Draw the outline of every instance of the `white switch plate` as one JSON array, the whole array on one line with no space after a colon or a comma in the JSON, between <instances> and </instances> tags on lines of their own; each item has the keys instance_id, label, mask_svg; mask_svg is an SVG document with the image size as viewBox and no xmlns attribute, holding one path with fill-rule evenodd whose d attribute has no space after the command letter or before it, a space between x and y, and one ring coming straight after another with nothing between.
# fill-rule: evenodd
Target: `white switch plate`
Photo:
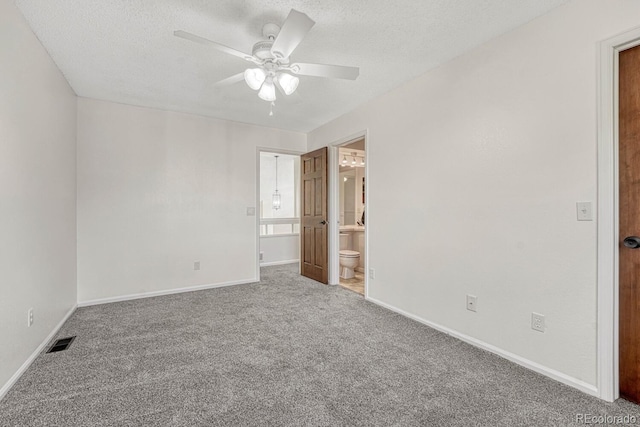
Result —
<instances>
[{"instance_id":1,"label":"white switch plate","mask_svg":"<svg viewBox=\"0 0 640 427\"><path fill-rule=\"evenodd\" d=\"M369 270L369 278L371 279L375 279L375 269L371 268Z\"/></svg>"},{"instance_id":2,"label":"white switch plate","mask_svg":"<svg viewBox=\"0 0 640 427\"><path fill-rule=\"evenodd\" d=\"M255 216L256 212L256 211L255 207L247 207L246 210L246 215L249 216Z\"/></svg>"},{"instance_id":3,"label":"white switch plate","mask_svg":"<svg viewBox=\"0 0 640 427\"><path fill-rule=\"evenodd\" d=\"M577 221L593 221L593 210L591 202L576 202L577 212Z\"/></svg>"},{"instance_id":4,"label":"white switch plate","mask_svg":"<svg viewBox=\"0 0 640 427\"><path fill-rule=\"evenodd\" d=\"M477 311L477 296L471 295L468 294L466 298L467 298L467 310L475 312Z\"/></svg>"},{"instance_id":5,"label":"white switch plate","mask_svg":"<svg viewBox=\"0 0 640 427\"><path fill-rule=\"evenodd\" d=\"M194 264L194 270L200 270L201 266L200 265L200 261L195 261Z\"/></svg>"}]
</instances>

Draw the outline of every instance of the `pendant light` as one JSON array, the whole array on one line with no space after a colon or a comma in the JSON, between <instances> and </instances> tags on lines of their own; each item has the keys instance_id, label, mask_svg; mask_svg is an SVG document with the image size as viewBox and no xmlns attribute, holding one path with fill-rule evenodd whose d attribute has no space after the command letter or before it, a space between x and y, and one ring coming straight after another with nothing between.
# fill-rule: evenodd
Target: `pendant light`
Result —
<instances>
[{"instance_id":1,"label":"pendant light","mask_svg":"<svg viewBox=\"0 0 640 427\"><path fill-rule=\"evenodd\" d=\"M272 208L275 210L279 210L281 207L281 196L278 190L278 159L279 155L276 155L275 158L276 163L275 170L276 168L275 179L275 191L272 197Z\"/></svg>"},{"instance_id":2,"label":"pendant light","mask_svg":"<svg viewBox=\"0 0 640 427\"><path fill-rule=\"evenodd\" d=\"M346 155L343 156L342 164L344 165L348 164L347 163Z\"/></svg>"}]
</instances>

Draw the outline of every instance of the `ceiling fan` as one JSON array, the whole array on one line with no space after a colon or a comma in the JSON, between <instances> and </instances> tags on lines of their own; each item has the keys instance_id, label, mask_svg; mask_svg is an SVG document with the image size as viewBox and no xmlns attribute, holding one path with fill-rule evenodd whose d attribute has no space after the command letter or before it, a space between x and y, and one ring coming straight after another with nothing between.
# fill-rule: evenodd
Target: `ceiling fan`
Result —
<instances>
[{"instance_id":1,"label":"ceiling fan","mask_svg":"<svg viewBox=\"0 0 640 427\"><path fill-rule=\"evenodd\" d=\"M300 63L291 63L290 56L315 23L305 14L292 9L282 27L272 23L265 24L263 28L263 35L265 39L254 44L251 55L196 35L180 30L174 32L175 36L199 43L211 46L220 51L236 56L254 64L255 66L216 83L217 87L233 84L244 80L251 89L259 91L258 96L262 99L273 103L276 99L276 87L286 95L292 94L297 88L300 80L295 75L311 76L355 80L359 74L359 68L324 64Z\"/></svg>"}]
</instances>

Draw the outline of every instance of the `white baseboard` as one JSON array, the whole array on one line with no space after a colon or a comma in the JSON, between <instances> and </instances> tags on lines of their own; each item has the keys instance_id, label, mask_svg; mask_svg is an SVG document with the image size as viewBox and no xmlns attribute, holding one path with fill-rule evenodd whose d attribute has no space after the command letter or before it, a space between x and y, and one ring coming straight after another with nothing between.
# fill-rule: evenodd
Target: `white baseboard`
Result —
<instances>
[{"instance_id":1,"label":"white baseboard","mask_svg":"<svg viewBox=\"0 0 640 427\"><path fill-rule=\"evenodd\" d=\"M289 260L270 262L261 262L260 265L262 267L291 264L298 263L299 263L299 259L295 259L293 260Z\"/></svg>"},{"instance_id":2,"label":"white baseboard","mask_svg":"<svg viewBox=\"0 0 640 427\"><path fill-rule=\"evenodd\" d=\"M45 347L58 332L62 326L76 310L77 306L75 304L66 314L63 318L53 329L43 341L22 365L7 382L0 389L0 399L1 401L10 389L18 380L29 367Z\"/></svg>"},{"instance_id":3,"label":"white baseboard","mask_svg":"<svg viewBox=\"0 0 640 427\"><path fill-rule=\"evenodd\" d=\"M367 300L373 303L423 324L454 337L474 346L490 352L502 357L510 361L567 385L577 389L592 396L599 397L597 387L575 378L532 361L477 339L411 314L388 304L370 297L366 297Z\"/></svg>"},{"instance_id":4,"label":"white baseboard","mask_svg":"<svg viewBox=\"0 0 640 427\"><path fill-rule=\"evenodd\" d=\"M148 292L136 294L130 294L121 296L104 298L78 302L78 307L84 307L103 304L139 299L173 294L196 291L215 288L231 286L243 284L255 283L258 281L254 279L248 279L246 280L234 281L211 284L200 285L189 287L171 289L167 290Z\"/></svg>"}]
</instances>

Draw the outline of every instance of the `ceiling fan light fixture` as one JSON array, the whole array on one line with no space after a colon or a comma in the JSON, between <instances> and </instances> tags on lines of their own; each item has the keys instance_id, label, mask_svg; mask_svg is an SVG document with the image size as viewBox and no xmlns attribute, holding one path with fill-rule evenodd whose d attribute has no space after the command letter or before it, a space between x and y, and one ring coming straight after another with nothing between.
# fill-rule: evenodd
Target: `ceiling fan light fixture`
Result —
<instances>
[{"instance_id":1,"label":"ceiling fan light fixture","mask_svg":"<svg viewBox=\"0 0 640 427\"><path fill-rule=\"evenodd\" d=\"M266 78L266 74L264 70L260 68L254 68L245 70L244 74L244 78L247 84L251 89L256 90L260 89L264 82Z\"/></svg>"},{"instance_id":2,"label":"ceiling fan light fixture","mask_svg":"<svg viewBox=\"0 0 640 427\"><path fill-rule=\"evenodd\" d=\"M272 78L267 78L264 82L258 94L259 98L263 99L263 100L271 102L276 100L275 87Z\"/></svg>"},{"instance_id":3,"label":"ceiling fan light fixture","mask_svg":"<svg viewBox=\"0 0 640 427\"><path fill-rule=\"evenodd\" d=\"M259 98L272 103L276 100L276 86L285 95L291 95L296 91L299 84L299 79L297 75L354 80L358 78L360 68L334 65L307 63L291 63L291 55L316 23L304 13L291 9L288 16L282 24L266 23L263 27L263 34L264 38L253 45L251 55L197 35L181 30L174 31L174 36L194 42L207 45L224 53L240 58L253 64L251 68L217 82L216 87L228 86L237 83L243 79L251 89L258 91ZM268 115L273 116L273 104Z\"/></svg>"},{"instance_id":4,"label":"ceiling fan light fixture","mask_svg":"<svg viewBox=\"0 0 640 427\"><path fill-rule=\"evenodd\" d=\"M290 95L297 89L299 82L299 78L293 76L287 73L279 73L278 77L277 75L278 82L286 95Z\"/></svg>"}]
</instances>

